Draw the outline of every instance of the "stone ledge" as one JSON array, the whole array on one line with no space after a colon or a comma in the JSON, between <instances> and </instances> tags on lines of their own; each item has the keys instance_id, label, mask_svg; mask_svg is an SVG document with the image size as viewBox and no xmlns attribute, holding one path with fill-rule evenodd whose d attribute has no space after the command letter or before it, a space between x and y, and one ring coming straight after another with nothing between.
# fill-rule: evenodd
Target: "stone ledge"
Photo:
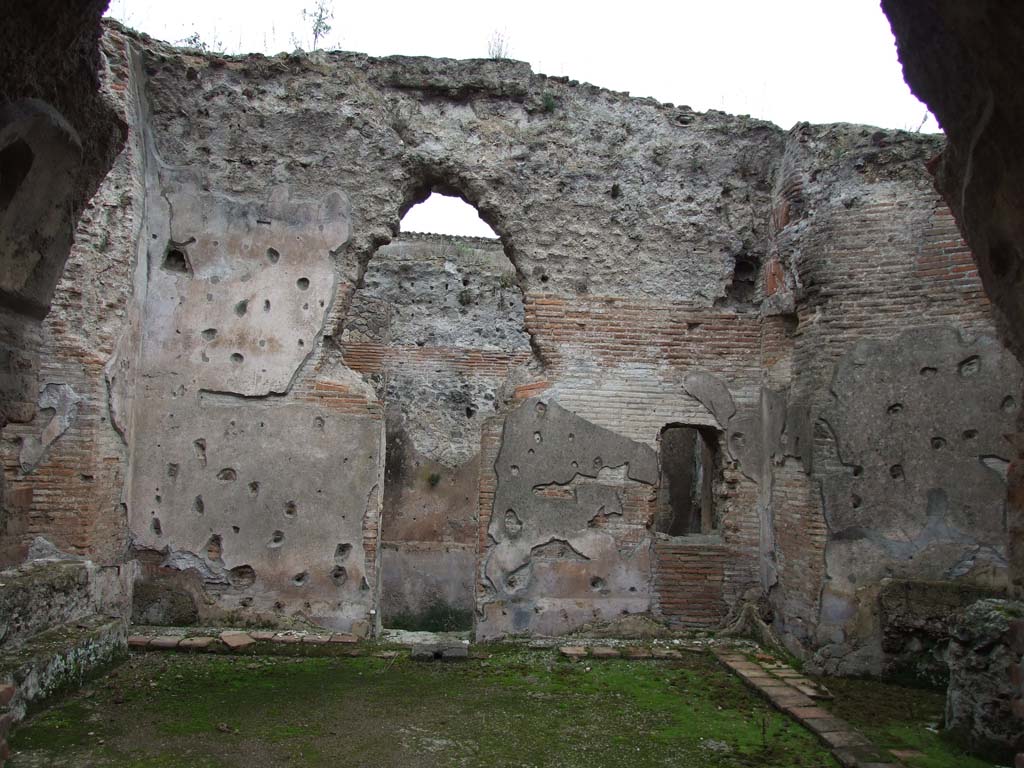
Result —
<instances>
[{"instance_id":1,"label":"stone ledge","mask_svg":"<svg viewBox=\"0 0 1024 768\"><path fill-rule=\"evenodd\" d=\"M127 652L126 629L123 620L97 616L93 616L42 632L19 650L0 655L0 680L16 687L8 704L16 722L23 717L28 706L66 689L79 686L83 680L110 664L123 658Z\"/></svg>"},{"instance_id":2,"label":"stone ledge","mask_svg":"<svg viewBox=\"0 0 1024 768\"><path fill-rule=\"evenodd\" d=\"M191 635L187 628L161 627L159 634L147 629L130 635L127 639L127 647L134 651L173 651L223 653L237 653L271 655L319 655L342 656L361 655L366 651L359 646L359 638L349 633L315 633L291 631L241 630L225 630L213 636L208 627L202 631L210 634Z\"/></svg>"}]
</instances>

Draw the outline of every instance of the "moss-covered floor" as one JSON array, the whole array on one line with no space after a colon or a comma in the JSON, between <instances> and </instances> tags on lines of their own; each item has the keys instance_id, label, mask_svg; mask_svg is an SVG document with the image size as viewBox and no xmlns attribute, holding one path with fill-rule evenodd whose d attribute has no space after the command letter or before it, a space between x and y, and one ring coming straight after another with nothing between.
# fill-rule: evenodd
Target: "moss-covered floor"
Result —
<instances>
[{"instance_id":1,"label":"moss-covered floor","mask_svg":"<svg viewBox=\"0 0 1024 768\"><path fill-rule=\"evenodd\" d=\"M136 656L90 687L24 721L12 735L13 766L101 766L167 768L294 766L452 767L545 766L596 768L623 766L824 768L838 765L807 731L757 698L708 656L688 653L682 661L600 661L572 663L553 652L506 648L494 650L489 658L451 664L414 662L406 658L296 658L150 653Z\"/></svg>"},{"instance_id":2,"label":"moss-covered floor","mask_svg":"<svg viewBox=\"0 0 1024 768\"><path fill-rule=\"evenodd\" d=\"M992 768L994 764L965 754L942 736L938 728L945 704L945 692L898 685L871 680L830 678L822 681L835 696L834 701L825 703L826 707L855 727L878 747L901 751L901 760L910 768Z\"/></svg>"}]
</instances>

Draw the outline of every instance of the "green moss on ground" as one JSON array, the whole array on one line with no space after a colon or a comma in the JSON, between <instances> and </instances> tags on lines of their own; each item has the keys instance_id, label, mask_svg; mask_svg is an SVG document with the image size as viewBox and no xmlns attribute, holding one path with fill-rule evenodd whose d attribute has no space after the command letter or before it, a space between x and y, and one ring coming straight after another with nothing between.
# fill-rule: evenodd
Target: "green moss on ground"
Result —
<instances>
[{"instance_id":1,"label":"green moss on ground","mask_svg":"<svg viewBox=\"0 0 1024 768\"><path fill-rule=\"evenodd\" d=\"M826 702L826 706L839 717L848 721L879 747L897 750L912 750L920 752L920 756L903 758L904 763L912 768L991 768L994 764L968 755L944 738L938 730L945 704L945 691L900 685L873 680L828 678L822 681L836 697L832 702Z\"/></svg>"},{"instance_id":2,"label":"green moss on ground","mask_svg":"<svg viewBox=\"0 0 1024 768\"><path fill-rule=\"evenodd\" d=\"M90 691L79 693L24 723L12 734L13 768L44 766L108 766L112 768L161 768L294 766L525 767L687 766L694 768L835 768L836 764L808 732L755 697L707 656L693 654L678 662L618 661L571 663L552 652L500 649L487 659L450 664L364 658L262 658L152 653L136 656Z\"/></svg>"}]
</instances>

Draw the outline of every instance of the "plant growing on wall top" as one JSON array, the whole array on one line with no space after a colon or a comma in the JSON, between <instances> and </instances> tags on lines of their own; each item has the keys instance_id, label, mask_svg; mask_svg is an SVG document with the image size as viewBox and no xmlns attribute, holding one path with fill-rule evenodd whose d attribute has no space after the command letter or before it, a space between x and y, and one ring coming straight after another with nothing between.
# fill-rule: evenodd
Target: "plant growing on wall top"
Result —
<instances>
[{"instance_id":1,"label":"plant growing on wall top","mask_svg":"<svg viewBox=\"0 0 1024 768\"><path fill-rule=\"evenodd\" d=\"M495 60L500 60L509 58L510 49L507 37L505 33L494 29L488 42L487 47L488 57Z\"/></svg>"},{"instance_id":2,"label":"plant growing on wall top","mask_svg":"<svg viewBox=\"0 0 1024 768\"><path fill-rule=\"evenodd\" d=\"M319 42L322 39L331 31L332 27L329 22L333 20L334 14L332 4L325 0L317 0L313 10L303 9L302 14L303 18L307 23L311 23L311 29L313 41L312 49L317 51Z\"/></svg>"}]
</instances>

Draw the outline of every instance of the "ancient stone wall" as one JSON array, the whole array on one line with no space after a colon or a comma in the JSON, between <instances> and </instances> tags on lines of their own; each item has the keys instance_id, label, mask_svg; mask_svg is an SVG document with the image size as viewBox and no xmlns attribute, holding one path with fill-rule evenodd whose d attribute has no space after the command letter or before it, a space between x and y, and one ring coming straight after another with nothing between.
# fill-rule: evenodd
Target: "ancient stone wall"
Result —
<instances>
[{"instance_id":1,"label":"ancient stone wall","mask_svg":"<svg viewBox=\"0 0 1024 768\"><path fill-rule=\"evenodd\" d=\"M381 532L381 612L384 625L408 628L471 627L474 607L480 437L483 420L501 411L514 377L527 375L533 352L525 329L522 295L516 284L514 268L498 241L408 234L377 250L353 298L341 344L346 364L371 382L386 410L386 461Z\"/></svg>"},{"instance_id":2,"label":"ancient stone wall","mask_svg":"<svg viewBox=\"0 0 1024 768\"><path fill-rule=\"evenodd\" d=\"M1019 411L1020 369L999 342L972 262L926 172L942 139L854 126L799 126L788 134L765 122L653 102L537 74L518 62L372 58L355 54L221 58L180 51L111 26L105 46L125 63L108 71L110 87L125 95L132 139L102 193L109 215L83 223L82 277L116 296L113 319L100 304L73 311L76 285L62 285L47 358L55 371L44 394L55 417L7 448L5 462L36 530L68 531L48 506L72 495L91 518L82 530L121 532L148 570L192 597L200 617L309 622L362 632L379 624L382 599L411 607L433 587L473 603L478 637L564 632L640 614L680 627L718 627L747 602L757 603L792 649L830 672L876 671L882 662L878 591L884 579L936 579L997 587L1006 580L1002 435ZM659 504L659 436L666 426L699 426L715 456L711 511L699 533L670 537L651 528ZM463 196L500 235L500 251L476 242L439 256L431 239L392 241L403 213L433 190ZM74 476L76 426L105 451L102 483ZM107 370L84 368L75 351L91 344ZM117 535L84 536L76 546L98 550ZM113 244L119 265L109 277L103 243Z\"/></svg>"},{"instance_id":3,"label":"ancient stone wall","mask_svg":"<svg viewBox=\"0 0 1024 768\"><path fill-rule=\"evenodd\" d=\"M794 332L785 448L773 505L778 582L774 589L778 623L790 638L819 649L816 662L829 671L882 670L877 595L883 579L949 579L1006 588L1005 469L1010 447L1003 437L1016 419L1021 369L999 341L977 272L945 206L936 197L923 165L942 145L934 138L837 126L798 126L790 135L775 218L781 271L794 296Z\"/></svg>"}]
</instances>

